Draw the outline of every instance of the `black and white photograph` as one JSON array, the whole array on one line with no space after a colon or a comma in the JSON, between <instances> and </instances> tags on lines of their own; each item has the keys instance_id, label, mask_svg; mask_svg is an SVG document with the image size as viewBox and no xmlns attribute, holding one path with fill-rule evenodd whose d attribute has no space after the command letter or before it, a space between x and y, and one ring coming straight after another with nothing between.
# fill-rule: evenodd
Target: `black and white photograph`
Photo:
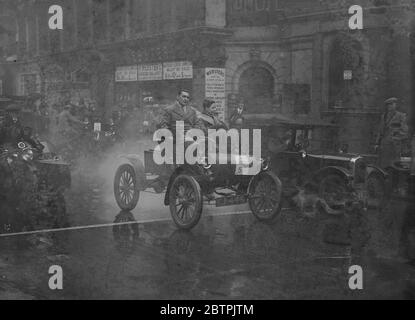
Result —
<instances>
[{"instance_id":1,"label":"black and white photograph","mask_svg":"<svg viewBox=\"0 0 415 320\"><path fill-rule=\"evenodd\" d=\"M0 0L0 300L109 300L160 301L150 317L258 316L258 301L299 300L415 300L415 0Z\"/></svg>"}]
</instances>

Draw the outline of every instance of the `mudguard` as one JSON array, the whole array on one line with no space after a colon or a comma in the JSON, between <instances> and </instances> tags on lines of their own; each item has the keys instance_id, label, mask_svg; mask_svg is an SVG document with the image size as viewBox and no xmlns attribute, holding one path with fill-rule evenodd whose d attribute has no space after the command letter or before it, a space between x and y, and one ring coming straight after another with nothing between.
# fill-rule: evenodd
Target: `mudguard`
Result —
<instances>
[{"instance_id":1,"label":"mudguard","mask_svg":"<svg viewBox=\"0 0 415 320\"><path fill-rule=\"evenodd\" d=\"M137 187L139 191L144 191L146 188L146 177L145 168L141 159L138 155L133 155L129 154L131 155L121 155L120 158L125 159L129 162L130 165L134 168L136 176Z\"/></svg>"},{"instance_id":2,"label":"mudguard","mask_svg":"<svg viewBox=\"0 0 415 320\"><path fill-rule=\"evenodd\" d=\"M343 177L348 181L351 181L353 177L352 173L347 169L342 167L336 166L329 166L321 169L316 172L312 177L318 181L319 181L329 174L337 174Z\"/></svg>"},{"instance_id":3,"label":"mudguard","mask_svg":"<svg viewBox=\"0 0 415 320\"><path fill-rule=\"evenodd\" d=\"M367 176L368 176L373 173L378 173L386 179L388 178L389 174L383 169L375 165L367 165Z\"/></svg>"}]
</instances>

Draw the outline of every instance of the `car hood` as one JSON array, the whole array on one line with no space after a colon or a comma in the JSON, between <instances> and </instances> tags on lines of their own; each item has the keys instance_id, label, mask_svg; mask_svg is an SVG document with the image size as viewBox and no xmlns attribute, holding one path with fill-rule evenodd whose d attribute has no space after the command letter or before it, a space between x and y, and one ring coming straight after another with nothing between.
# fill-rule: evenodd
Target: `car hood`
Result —
<instances>
[{"instance_id":1,"label":"car hood","mask_svg":"<svg viewBox=\"0 0 415 320\"><path fill-rule=\"evenodd\" d=\"M331 154L313 153L313 152L306 155L309 157L323 159L331 160L346 161L350 161L355 160L359 158L361 158L361 156L357 154L345 154L347 153L341 154L337 154L335 153Z\"/></svg>"}]
</instances>

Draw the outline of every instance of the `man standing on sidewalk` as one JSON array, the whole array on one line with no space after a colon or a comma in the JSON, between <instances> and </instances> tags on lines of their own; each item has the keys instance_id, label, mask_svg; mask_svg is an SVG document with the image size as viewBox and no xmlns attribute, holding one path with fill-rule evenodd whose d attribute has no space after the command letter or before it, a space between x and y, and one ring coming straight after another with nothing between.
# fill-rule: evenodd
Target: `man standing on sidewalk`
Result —
<instances>
[{"instance_id":1,"label":"man standing on sidewalk","mask_svg":"<svg viewBox=\"0 0 415 320\"><path fill-rule=\"evenodd\" d=\"M382 116L376 142L376 146L379 156L380 167L385 168L389 166L395 161L399 160L403 141L408 138L408 127L405 113L397 111L398 102L398 98L390 98L385 101L385 110Z\"/></svg>"}]
</instances>

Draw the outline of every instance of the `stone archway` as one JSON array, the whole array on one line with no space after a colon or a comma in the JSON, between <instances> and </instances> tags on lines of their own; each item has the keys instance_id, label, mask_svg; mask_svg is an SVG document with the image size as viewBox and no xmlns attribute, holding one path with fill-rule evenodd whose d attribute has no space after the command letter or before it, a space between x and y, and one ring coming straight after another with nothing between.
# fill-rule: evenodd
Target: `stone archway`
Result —
<instances>
[{"instance_id":1,"label":"stone archway","mask_svg":"<svg viewBox=\"0 0 415 320\"><path fill-rule=\"evenodd\" d=\"M274 113L274 108L276 92L276 81L277 77L275 69L270 65L262 61L249 61L238 68L233 77L233 92L238 93L239 97L243 99L245 104L247 113Z\"/></svg>"}]
</instances>

